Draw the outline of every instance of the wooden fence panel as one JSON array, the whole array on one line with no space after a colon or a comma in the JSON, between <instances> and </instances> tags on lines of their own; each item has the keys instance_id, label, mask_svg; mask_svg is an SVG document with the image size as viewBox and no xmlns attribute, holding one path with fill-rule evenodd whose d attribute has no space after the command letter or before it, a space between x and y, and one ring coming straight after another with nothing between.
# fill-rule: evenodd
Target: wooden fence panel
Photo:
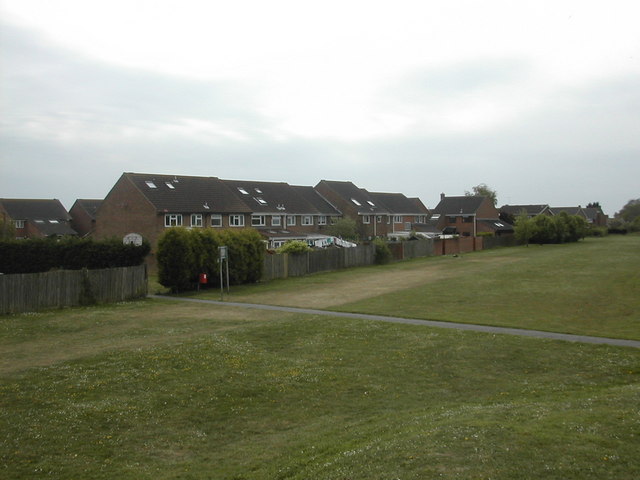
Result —
<instances>
[{"instance_id":1,"label":"wooden fence panel","mask_svg":"<svg viewBox=\"0 0 640 480\"><path fill-rule=\"evenodd\" d=\"M95 270L66 271L62 270L42 273L24 274L0 275L0 314L19 313L50 308L59 308L90 303L94 301L103 303L123 301L128 299L144 297L147 293L147 272L145 264L140 266Z\"/></svg>"}]
</instances>

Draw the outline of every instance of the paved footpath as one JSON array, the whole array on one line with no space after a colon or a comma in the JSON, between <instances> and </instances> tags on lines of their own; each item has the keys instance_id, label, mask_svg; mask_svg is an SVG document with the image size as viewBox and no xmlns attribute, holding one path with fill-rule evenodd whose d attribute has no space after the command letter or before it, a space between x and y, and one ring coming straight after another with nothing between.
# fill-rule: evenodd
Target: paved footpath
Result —
<instances>
[{"instance_id":1,"label":"paved footpath","mask_svg":"<svg viewBox=\"0 0 640 480\"><path fill-rule=\"evenodd\" d=\"M149 295L148 298L207 304L221 306L245 308L303 314L307 314L370 320L404 324L421 325L430 327L463 330L499 334L503 334L539 338L576 342L640 348L640 341L578 335L512 328L460 323L425 320L376 315L290 307L231 302L199 299L158 295Z\"/></svg>"}]
</instances>

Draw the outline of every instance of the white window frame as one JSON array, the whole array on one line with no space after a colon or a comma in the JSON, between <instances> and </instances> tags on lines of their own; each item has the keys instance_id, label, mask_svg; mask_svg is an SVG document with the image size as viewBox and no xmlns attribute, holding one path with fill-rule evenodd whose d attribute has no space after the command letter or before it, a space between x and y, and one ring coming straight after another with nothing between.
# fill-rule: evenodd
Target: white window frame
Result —
<instances>
[{"instance_id":1,"label":"white window frame","mask_svg":"<svg viewBox=\"0 0 640 480\"><path fill-rule=\"evenodd\" d=\"M318 218L317 224L320 225L326 225L327 223L327 216L325 215L319 215Z\"/></svg>"},{"instance_id":2,"label":"white window frame","mask_svg":"<svg viewBox=\"0 0 640 480\"><path fill-rule=\"evenodd\" d=\"M25 220L15 220L14 223L15 228L17 229L21 229L25 228Z\"/></svg>"},{"instance_id":3,"label":"white window frame","mask_svg":"<svg viewBox=\"0 0 640 480\"><path fill-rule=\"evenodd\" d=\"M229 226L232 227L244 227L245 225L245 216L241 214L232 214L234 215L229 215Z\"/></svg>"},{"instance_id":4,"label":"white window frame","mask_svg":"<svg viewBox=\"0 0 640 480\"><path fill-rule=\"evenodd\" d=\"M191 227L203 227L203 215L201 214L191 214L191 216L190 223Z\"/></svg>"},{"instance_id":5,"label":"white window frame","mask_svg":"<svg viewBox=\"0 0 640 480\"><path fill-rule=\"evenodd\" d=\"M377 215L376 218L376 223L381 224L382 222L382 215Z\"/></svg>"},{"instance_id":6,"label":"white window frame","mask_svg":"<svg viewBox=\"0 0 640 480\"><path fill-rule=\"evenodd\" d=\"M251 216L251 225L255 227L256 226L265 226L266 224L266 219L265 215L255 215L255 214Z\"/></svg>"},{"instance_id":7,"label":"white window frame","mask_svg":"<svg viewBox=\"0 0 640 480\"><path fill-rule=\"evenodd\" d=\"M273 226L280 227L282 224L282 217L279 215L275 215L271 217L271 226Z\"/></svg>"},{"instance_id":8,"label":"white window frame","mask_svg":"<svg viewBox=\"0 0 640 480\"><path fill-rule=\"evenodd\" d=\"M363 224L370 224L371 222L371 216L369 215L364 215L363 214L362 219Z\"/></svg>"},{"instance_id":9,"label":"white window frame","mask_svg":"<svg viewBox=\"0 0 640 480\"><path fill-rule=\"evenodd\" d=\"M223 218L221 214L211 214L210 221L211 227L218 228L222 227L223 225Z\"/></svg>"},{"instance_id":10,"label":"white window frame","mask_svg":"<svg viewBox=\"0 0 640 480\"><path fill-rule=\"evenodd\" d=\"M311 215L303 215L301 221L301 225L306 226L314 225L313 224L313 216Z\"/></svg>"},{"instance_id":11,"label":"white window frame","mask_svg":"<svg viewBox=\"0 0 640 480\"><path fill-rule=\"evenodd\" d=\"M165 220L164 224L166 228L175 227L179 227L183 225L183 218L182 214L179 214L173 213L171 214L165 214Z\"/></svg>"},{"instance_id":12,"label":"white window frame","mask_svg":"<svg viewBox=\"0 0 640 480\"><path fill-rule=\"evenodd\" d=\"M393 222L396 223L403 223L403 216L398 215L394 215L393 218Z\"/></svg>"},{"instance_id":13,"label":"white window frame","mask_svg":"<svg viewBox=\"0 0 640 480\"><path fill-rule=\"evenodd\" d=\"M296 224L296 219L295 215L287 215L287 226L295 226Z\"/></svg>"}]
</instances>

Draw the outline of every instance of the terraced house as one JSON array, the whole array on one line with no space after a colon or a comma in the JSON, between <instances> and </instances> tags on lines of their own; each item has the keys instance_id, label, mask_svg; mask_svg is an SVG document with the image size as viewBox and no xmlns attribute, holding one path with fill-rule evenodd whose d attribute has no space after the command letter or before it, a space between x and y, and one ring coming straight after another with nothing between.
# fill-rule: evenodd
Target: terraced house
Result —
<instances>
[{"instance_id":1,"label":"terraced house","mask_svg":"<svg viewBox=\"0 0 640 480\"><path fill-rule=\"evenodd\" d=\"M291 239L313 241L322 238L326 228L340 213L309 187L296 187L280 182L268 182L225 180L214 177L204 177L135 173L124 173L107 195L96 213L94 238L124 237L130 234L136 234L149 240L153 246L166 228L179 226L190 228L235 228L252 227L261 232L274 248Z\"/></svg>"},{"instance_id":2,"label":"terraced house","mask_svg":"<svg viewBox=\"0 0 640 480\"><path fill-rule=\"evenodd\" d=\"M5 221L12 221L16 230L16 238L20 239L27 238L74 236L78 234L70 225L71 217L59 200L55 199L0 199L0 217Z\"/></svg>"}]
</instances>

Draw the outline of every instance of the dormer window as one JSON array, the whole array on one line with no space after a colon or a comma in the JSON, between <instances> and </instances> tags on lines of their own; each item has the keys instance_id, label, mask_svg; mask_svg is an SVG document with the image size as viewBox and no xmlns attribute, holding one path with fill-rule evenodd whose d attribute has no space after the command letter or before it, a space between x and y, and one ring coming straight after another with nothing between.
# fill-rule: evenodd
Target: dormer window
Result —
<instances>
[{"instance_id":1,"label":"dormer window","mask_svg":"<svg viewBox=\"0 0 640 480\"><path fill-rule=\"evenodd\" d=\"M151 189L156 189L157 187L153 181L147 180L149 181L145 181L145 184Z\"/></svg>"},{"instance_id":2,"label":"dormer window","mask_svg":"<svg viewBox=\"0 0 640 480\"><path fill-rule=\"evenodd\" d=\"M361 206L361 203L355 199L353 198L351 198L351 201L357 206Z\"/></svg>"}]
</instances>

